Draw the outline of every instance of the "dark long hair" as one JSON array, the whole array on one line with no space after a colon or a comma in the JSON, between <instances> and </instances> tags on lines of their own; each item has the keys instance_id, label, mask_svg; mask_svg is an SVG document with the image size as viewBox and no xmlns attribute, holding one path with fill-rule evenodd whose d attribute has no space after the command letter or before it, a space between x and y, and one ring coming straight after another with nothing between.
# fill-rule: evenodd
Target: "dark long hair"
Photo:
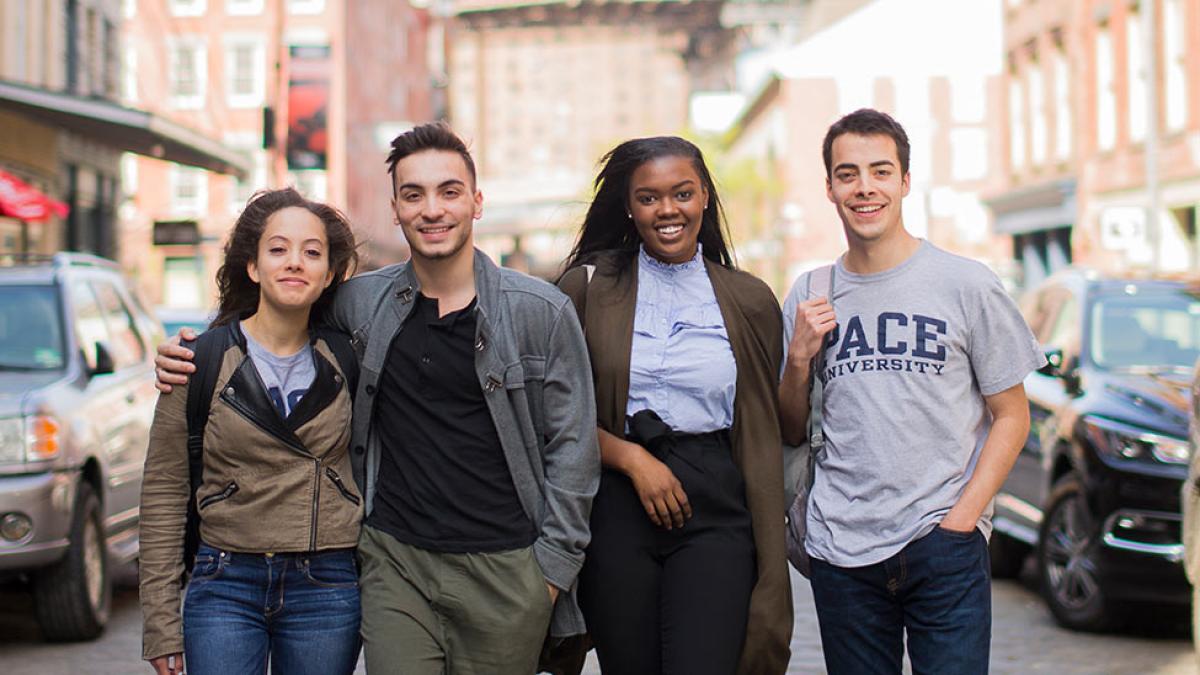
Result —
<instances>
[{"instance_id":1,"label":"dark long hair","mask_svg":"<svg viewBox=\"0 0 1200 675\"><path fill-rule=\"evenodd\" d=\"M247 269L248 263L257 260L259 243L269 218L278 211L291 207L304 208L323 222L328 243L329 266L334 275L331 284L323 291L310 312L310 325L327 309L337 287L356 271L358 259L354 236L348 220L340 211L326 204L308 200L293 188L287 188L260 191L253 195L238 218L224 248L224 261L216 275L219 297L217 314L210 327L216 327L249 317L257 311L260 295L259 285L250 279Z\"/></svg>"},{"instance_id":2,"label":"dark long hair","mask_svg":"<svg viewBox=\"0 0 1200 675\"><path fill-rule=\"evenodd\" d=\"M713 180L699 148L692 143L679 137L664 136L628 140L615 147L601 159L602 167L594 182L595 195L584 219L579 236L563 268L564 272L576 266L590 262L599 254L608 251L620 251L618 266L623 271L633 261L641 241L633 220L628 217L630 180L634 172L646 162L665 157L679 157L690 160L708 194L707 208L703 212L699 235L704 257L730 269L734 266L723 209Z\"/></svg>"}]
</instances>

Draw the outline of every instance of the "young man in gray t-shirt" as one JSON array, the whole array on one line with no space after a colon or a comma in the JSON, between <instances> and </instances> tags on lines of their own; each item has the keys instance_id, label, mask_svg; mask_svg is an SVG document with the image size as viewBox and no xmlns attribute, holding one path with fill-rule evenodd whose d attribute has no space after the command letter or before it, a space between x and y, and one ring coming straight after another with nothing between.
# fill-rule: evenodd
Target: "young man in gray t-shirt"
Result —
<instances>
[{"instance_id":1,"label":"young man in gray t-shirt","mask_svg":"<svg viewBox=\"0 0 1200 675\"><path fill-rule=\"evenodd\" d=\"M995 275L982 265L944 251L906 232L900 206L909 189L908 144L905 132L891 117L873 110L859 110L831 126L824 143L828 195L841 217L849 249L834 266L834 298L806 298L807 275L797 280L783 307L787 353L779 392L784 440L798 445L806 433L811 362L823 345L826 359L819 375L824 390L822 427L825 437L809 499L806 548L812 559L812 581L827 668L832 673L901 673L905 631L915 672L986 673L990 640L990 576L987 549L992 502L1029 433L1028 405L1021 381L1045 361L1035 339Z\"/></svg>"}]
</instances>

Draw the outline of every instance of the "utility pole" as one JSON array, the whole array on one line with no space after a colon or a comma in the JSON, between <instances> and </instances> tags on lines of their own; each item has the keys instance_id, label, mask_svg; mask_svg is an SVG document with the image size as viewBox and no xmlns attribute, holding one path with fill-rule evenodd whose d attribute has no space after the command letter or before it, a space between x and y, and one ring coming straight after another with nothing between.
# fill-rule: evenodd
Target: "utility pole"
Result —
<instances>
[{"instance_id":1,"label":"utility pole","mask_svg":"<svg viewBox=\"0 0 1200 675\"><path fill-rule=\"evenodd\" d=\"M1158 48L1156 10L1157 0L1141 0L1141 7L1143 26L1143 37L1144 60L1147 83L1146 90L1146 106L1147 124L1145 144L1145 170L1147 201L1146 230L1151 249L1151 271L1158 271L1161 264L1161 250L1163 239L1159 216L1161 208L1158 165L1159 145L1159 109Z\"/></svg>"}]
</instances>

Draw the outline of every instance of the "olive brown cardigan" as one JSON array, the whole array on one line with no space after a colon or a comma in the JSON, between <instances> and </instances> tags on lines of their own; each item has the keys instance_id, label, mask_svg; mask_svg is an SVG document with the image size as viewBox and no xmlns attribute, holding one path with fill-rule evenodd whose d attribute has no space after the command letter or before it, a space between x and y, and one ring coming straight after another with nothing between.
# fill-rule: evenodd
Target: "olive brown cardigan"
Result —
<instances>
[{"instance_id":1,"label":"olive brown cardigan","mask_svg":"<svg viewBox=\"0 0 1200 675\"><path fill-rule=\"evenodd\" d=\"M784 674L788 666L793 619L789 576L786 562L784 520L785 506L780 429L778 419L778 381L782 351L782 321L777 299L764 282L744 272L729 269L705 258L706 267L727 331L737 367L732 446L735 461L745 479L747 504L750 511L757 556L757 581L752 591L746 637L738 671L742 675ZM591 279L583 266L566 272L558 284L573 299L583 324L594 376L598 426L619 437L624 437L632 339L637 293L637 264L620 258L630 253L611 253L598 257Z\"/></svg>"}]
</instances>

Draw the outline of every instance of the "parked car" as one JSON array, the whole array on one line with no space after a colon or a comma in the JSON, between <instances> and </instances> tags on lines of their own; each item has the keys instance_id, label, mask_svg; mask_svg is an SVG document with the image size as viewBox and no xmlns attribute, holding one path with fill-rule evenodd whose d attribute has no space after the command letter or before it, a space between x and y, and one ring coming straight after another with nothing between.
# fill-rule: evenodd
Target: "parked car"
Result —
<instances>
[{"instance_id":1,"label":"parked car","mask_svg":"<svg viewBox=\"0 0 1200 675\"><path fill-rule=\"evenodd\" d=\"M24 580L32 586L36 615L45 636L52 640L83 640L98 636L107 622L111 593L110 566L134 559L138 550L138 518L143 465L156 398L153 382L153 346L162 339L162 327L133 295L114 262L82 254L58 254L50 258L0 266L0 578Z\"/></svg>"},{"instance_id":2,"label":"parked car","mask_svg":"<svg viewBox=\"0 0 1200 675\"><path fill-rule=\"evenodd\" d=\"M1100 630L1117 626L1125 606L1135 602L1186 606L1192 595L1182 567L1180 488L1188 469L1187 435L1190 373L1200 351L1200 284L1181 279L1108 277L1075 269L1055 275L1026 297L1022 310L1046 354L1049 365L1025 379L1031 414L1031 431L1016 463L996 499L991 552L995 576L1016 575L1027 552L1034 552L1043 595L1057 622L1073 629Z\"/></svg>"}]
</instances>

